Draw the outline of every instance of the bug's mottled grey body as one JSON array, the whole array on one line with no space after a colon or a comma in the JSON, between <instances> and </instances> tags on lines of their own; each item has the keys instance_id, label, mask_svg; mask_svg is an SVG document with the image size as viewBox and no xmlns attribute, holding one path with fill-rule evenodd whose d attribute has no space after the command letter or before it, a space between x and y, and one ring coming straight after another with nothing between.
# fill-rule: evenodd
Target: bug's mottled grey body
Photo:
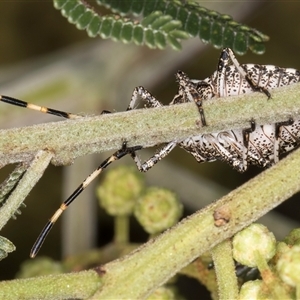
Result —
<instances>
[{"instance_id":1,"label":"bug's mottled grey body","mask_svg":"<svg viewBox=\"0 0 300 300\"><path fill-rule=\"evenodd\" d=\"M194 156L198 162L213 161L217 159L222 160L227 162L239 171L244 172L247 168L248 164L258 165L263 167L271 165L278 161L278 155L293 149L299 144L300 132L300 120L294 120L278 124L268 124L261 126L254 126L248 133L243 130L233 130L211 134L206 134L192 137L182 141L179 145ZM219 60L218 69L210 77L200 81L194 80L192 81L201 95L203 99L215 101L221 97L250 93L256 90L260 90L270 96L269 91L274 88L299 82L300 78L300 71L289 68L282 68L270 65L265 65L249 64L239 65L230 49L224 49ZM185 78L180 84L179 94L175 97L173 101L181 97L185 98Z\"/></svg>"},{"instance_id":2,"label":"bug's mottled grey body","mask_svg":"<svg viewBox=\"0 0 300 300\"><path fill-rule=\"evenodd\" d=\"M135 160L140 170L146 171L150 168L158 161L164 157L177 145L193 155L198 162L209 162L217 160L221 160L229 163L232 167L241 172L245 171L249 165L257 165L263 167L270 166L278 161L279 154L290 151L299 145L300 131L300 120L287 120L286 122L256 126L254 121L251 122L250 128L244 129L224 131L211 134L203 134L191 137L179 142L171 142L163 148L151 158L142 164L137 157ZM204 113L201 105L203 100L216 101L222 97L237 95L257 91L264 92L269 99L271 97L270 90L277 87L284 86L299 82L300 78L300 71L290 68L281 68L276 66L268 65L246 64L240 66L231 49L226 48L222 52L219 61L217 69L211 76L203 80L190 80L185 73L179 71L176 75L179 85L179 91L170 104L171 105L188 102L196 102L202 115L201 118L205 123ZM160 102L144 89L141 87L136 89L128 109L133 109L138 95L146 102L148 106L161 106Z\"/></svg>"},{"instance_id":3,"label":"bug's mottled grey body","mask_svg":"<svg viewBox=\"0 0 300 300\"><path fill-rule=\"evenodd\" d=\"M279 158L279 154L290 151L300 144L300 119L296 120L289 120L279 123L256 126L255 121L250 120L250 128L224 131L211 134L196 135L180 141L175 140L166 144L145 162L141 162L136 152L142 149L142 146L127 147L126 141L124 141L121 148L101 163L76 189L61 205L46 224L32 248L30 256L35 257L52 227L60 216L85 188L104 170L112 163L126 155L130 155L134 160L139 170L145 172L151 168L159 161L165 157L178 145L194 156L198 162L207 162L217 160L225 161L240 172L245 171L249 164L265 167L276 163ZM265 93L267 97L271 97L270 90L273 88L292 84L300 81L300 72L294 69L273 66L248 64L240 65L231 50L227 48L222 51L217 70L209 77L203 80L190 80L187 75L180 71L176 75L179 85L179 92L171 101L170 105L189 102L194 102L198 108L201 119L202 125L206 126L205 113L202 106L202 100L215 101L222 97L237 95L257 91ZM0 101L17 106L31 109L69 119L81 118L81 116L37 105L7 96L0 95ZM163 105L144 88L140 86L134 89L130 103L127 110L135 109L141 97L147 107L159 107Z\"/></svg>"},{"instance_id":4,"label":"bug's mottled grey body","mask_svg":"<svg viewBox=\"0 0 300 300\"><path fill-rule=\"evenodd\" d=\"M213 161L217 159L225 161L232 165L236 169L241 172L247 169L248 164L258 165L263 167L271 165L278 161L278 155L293 149L299 144L300 132L300 120L291 120L278 124L268 124L261 126L253 126L253 128L247 131L240 129L225 131L212 134L205 134L191 137L181 142L179 146L183 148L194 156L198 162ZM289 68L284 68L268 65L249 64L239 65L230 49L224 49L219 60L218 69L209 77L202 81L192 80L203 99L214 101L221 97L250 93L256 90L260 90L270 96L269 91L273 88L287 85L295 83L300 80L300 71ZM179 74L179 78L180 86L178 95L174 98L173 103L177 99L181 97L186 100L185 78L181 79L182 74Z\"/></svg>"}]
</instances>

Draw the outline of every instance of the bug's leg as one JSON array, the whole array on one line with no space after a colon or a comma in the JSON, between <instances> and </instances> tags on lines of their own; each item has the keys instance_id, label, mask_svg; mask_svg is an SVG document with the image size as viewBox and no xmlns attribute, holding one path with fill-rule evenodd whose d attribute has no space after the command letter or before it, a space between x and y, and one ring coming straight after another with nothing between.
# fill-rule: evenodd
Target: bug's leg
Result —
<instances>
[{"instance_id":1,"label":"bug's leg","mask_svg":"<svg viewBox=\"0 0 300 300\"><path fill-rule=\"evenodd\" d=\"M222 50L218 63L217 67L216 78L217 87L216 88L219 97L227 96L226 95L226 69L231 63L230 58L228 54L228 49L230 48L226 48Z\"/></svg>"},{"instance_id":2,"label":"bug's leg","mask_svg":"<svg viewBox=\"0 0 300 300\"><path fill-rule=\"evenodd\" d=\"M158 150L154 155L144 162L141 162L140 158L138 157L134 151L130 152L130 154L136 164L139 171L144 172L148 171L150 169L157 163L168 155L174 148L177 144L177 142L170 142Z\"/></svg>"},{"instance_id":3,"label":"bug's leg","mask_svg":"<svg viewBox=\"0 0 300 300\"><path fill-rule=\"evenodd\" d=\"M164 105L158 101L150 92L143 87L141 86L135 88L132 95L131 100L126 110L127 111L132 110L137 108L139 104L139 101L142 100L145 102L145 106L148 107L160 107ZM107 110L104 110L100 113L103 114L107 114L111 113L111 112Z\"/></svg>"},{"instance_id":4,"label":"bug's leg","mask_svg":"<svg viewBox=\"0 0 300 300\"><path fill-rule=\"evenodd\" d=\"M164 105L159 101L147 90L144 87L140 86L134 89L131 99L126 111L134 110L138 107L139 103L140 100L144 101L146 107L161 107ZM145 172L149 169L155 164L156 164L158 160L156 162L155 159L157 156L157 154L154 155L151 162L148 162L149 165L152 164L151 166L147 168L146 163L142 164L140 160L134 151L131 151L131 156L135 162L139 170ZM105 114L110 113L109 111L103 111L102 114Z\"/></svg>"},{"instance_id":5,"label":"bug's leg","mask_svg":"<svg viewBox=\"0 0 300 300\"><path fill-rule=\"evenodd\" d=\"M293 124L294 122L295 121L291 118L288 120L283 122L275 123L275 129L274 146L274 163L277 163L279 160L279 142L281 130L281 128L285 126L289 126ZM293 136L294 141L298 140L297 138ZM291 137L291 132L290 135Z\"/></svg>"},{"instance_id":6,"label":"bug's leg","mask_svg":"<svg viewBox=\"0 0 300 300\"><path fill-rule=\"evenodd\" d=\"M250 127L248 128L243 129L242 133L243 135L243 151L242 156L243 166L243 170L240 171L243 172L247 170L248 164L247 160L248 156L249 145L250 133L254 132L256 127L255 121L252 119L250 122Z\"/></svg>"},{"instance_id":7,"label":"bug's leg","mask_svg":"<svg viewBox=\"0 0 300 300\"><path fill-rule=\"evenodd\" d=\"M132 95L131 100L126 110L127 111L132 110L137 108L139 104L139 101L142 100L145 102L145 106L148 107L160 107L164 105L154 97L148 90L141 86L135 88ZM102 114L106 114L111 113L111 112L107 110L104 110L100 113Z\"/></svg>"},{"instance_id":8,"label":"bug's leg","mask_svg":"<svg viewBox=\"0 0 300 300\"><path fill-rule=\"evenodd\" d=\"M179 70L176 74L177 81L178 81L180 86L180 90L184 93L185 102L194 102L196 105L198 109L201 118L201 122L202 126L206 126L207 125L202 104L202 98L195 85L184 72L180 71Z\"/></svg>"},{"instance_id":9,"label":"bug's leg","mask_svg":"<svg viewBox=\"0 0 300 300\"><path fill-rule=\"evenodd\" d=\"M131 99L126 111L132 110L137 108L139 104L139 101L142 100L145 102L145 107L161 107L164 105L159 101L147 90L144 87L140 86L134 89ZM137 159L138 160L139 160L135 152L131 150L131 156L134 160L138 167ZM142 171L140 168L138 169Z\"/></svg>"},{"instance_id":10,"label":"bug's leg","mask_svg":"<svg viewBox=\"0 0 300 300\"><path fill-rule=\"evenodd\" d=\"M164 105L159 101L147 90L144 87L140 86L135 88L132 95L131 100L127 108L127 111L135 109L138 107L140 100L144 101L146 107L161 107ZM131 156L135 162L139 170L145 172L149 169L155 164L169 153L176 145L176 143L175 142L173 147L167 147L167 146L163 148L157 153L147 161L144 163L142 163L136 154L134 150L130 152ZM109 113L109 111L104 111L101 113Z\"/></svg>"},{"instance_id":11,"label":"bug's leg","mask_svg":"<svg viewBox=\"0 0 300 300\"><path fill-rule=\"evenodd\" d=\"M140 99L146 102L145 105L147 107L160 107L164 105L158 101L152 94L143 87L141 86L135 88L132 95L131 100L127 108L127 111L130 110L137 108L137 107L139 103L138 103Z\"/></svg>"},{"instance_id":12,"label":"bug's leg","mask_svg":"<svg viewBox=\"0 0 300 300\"><path fill-rule=\"evenodd\" d=\"M82 118L82 116L66 112L53 109L37 105L13 98L8 96L0 95L0 101L6 103L17 106L34 110L39 111L43 113L51 114L56 116L61 117L68 119Z\"/></svg>"},{"instance_id":13,"label":"bug's leg","mask_svg":"<svg viewBox=\"0 0 300 300\"><path fill-rule=\"evenodd\" d=\"M40 249L49 232L57 220L61 215L68 207L86 187L110 164L128 154L133 153L138 150L142 148L141 146L127 147L126 142L124 142L121 149L117 151L99 165L98 168L93 171L79 186L69 197L68 199L63 202L58 210L54 214L47 223L41 232L39 236L33 246L30 253L30 257L35 257Z\"/></svg>"},{"instance_id":14,"label":"bug's leg","mask_svg":"<svg viewBox=\"0 0 300 300\"><path fill-rule=\"evenodd\" d=\"M228 66L228 63L230 60L237 70L245 79L254 91L262 92L263 93L269 98L271 98L271 95L269 91L265 87L259 86L256 82L255 83L251 77L244 69L239 63L235 56L233 52L230 48L224 48L221 54L220 61L223 60Z\"/></svg>"},{"instance_id":15,"label":"bug's leg","mask_svg":"<svg viewBox=\"0 0 300 300\"><path fill-rule=\"evenodd\" d=\"M104 114L108 114L113 113L111 111L107 110L102 110L101 115Z\"/></svg>"}]
</instances>

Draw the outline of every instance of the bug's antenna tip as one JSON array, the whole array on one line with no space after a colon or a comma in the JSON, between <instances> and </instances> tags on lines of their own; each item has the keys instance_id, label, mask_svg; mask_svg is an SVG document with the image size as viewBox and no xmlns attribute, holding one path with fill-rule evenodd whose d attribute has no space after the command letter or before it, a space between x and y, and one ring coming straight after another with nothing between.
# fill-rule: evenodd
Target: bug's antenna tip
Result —
<instances>
[{"instance_id":1,"label":"bug's antenna tip","mask_svg":"<svg viewBox=\"0 0 300 300\"><path fill-rule=\"evenodd\" d=\"M38 251L36 249L32 248L30 252L30 256L29 254L30 258L35 258L37 254Z\"/></svg>"}]
</instances>

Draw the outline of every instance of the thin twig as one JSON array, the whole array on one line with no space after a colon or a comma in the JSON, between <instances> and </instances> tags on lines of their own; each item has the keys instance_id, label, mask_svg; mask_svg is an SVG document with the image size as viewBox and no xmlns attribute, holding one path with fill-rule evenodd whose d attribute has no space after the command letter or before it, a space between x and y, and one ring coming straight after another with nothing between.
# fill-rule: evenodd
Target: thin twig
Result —
<instances>
[{"instance_id":1,"label":"thin twig","mask_svg":"<svg viewBox=\"0 0 300 300\"><path fill-rule=\"evenodd\" d=\"M15 212L20 206L31 190L42 176L45 170L49 164L52 157L52 153L40 150L36 155L34 159L27 170L24 176L22 177L17 186L1 209L0 212L1 216L0 221L0 230L5 225Z\"/></svg>"},{"instance_id":2,"label":"thin twig","mask_svg":"<svg viewBox=\"0 0 300 300\"><path fill-rule=\"evenodd\" d=\"M121 297L128 299L139 299L147 297L152 292L194 259L250 224L300 190L300 184L298 179L300 175L300 150L291 154L276 165L257 176L211 205L181 221L180 223L157 238L148 242L129 255L119 260L114 261L100 268L107 284L90 299L117 299ZM213 214L217 211L226 211L226 218L228 223L224 222L223 226L216 227ZM110 286L109 282L118 282Z\"/></svg>"},{"instance_id":3,"label":"thin twig","mask_svg":"<svg viewBox=\"0 0 300 300\"><path fill-rule=\"evenodd\" d=\"M22 294L23 299L33 299L33 292L37 299L58 299L73 298L78 289L70 289L70 284L80 287L84 285L84 291L79 295L92 295L96 289L101 288L90 299L144 299L154 290L165 282L181 269L202 254L248 225L295 193L300 189L299 179L300 173L300 152L299 149L271 168L267 170L219 200L185 219L178 224L155 239L151 240L128 255L98 268L98 275L92 271L74 274L54 275L21 280L15 280L1 283L0 294L0 299L14 299ZM224 210L225 207L227 212L228 222L219 227L215 226L213 215L216 210ZM72 279L72 283L67 282L68 278ZM105 285L100 286L103 281Z\"/></svg>"},{"instance_id":4,"label":"thin twig","mask_svg":"<svg viewBox=\"0 0 300 300\"><path fill-rule=\"evenodd\" d=\"M232 97L222 98L205 102L204 107L205 115L208 126L202 127L196 106L192 103L155 108L136 110L93 117L83 117L82 119L43 124L27 127L0 131L0 161L3 165L20 161L24 161L32 158L38 150L44 149L53 152L52 163L57 164L71 164L76 157L103 151L120 148L123 141L127 141L129 146L140 145L145 148L174 140L181 140L190 136L232 129L250 127L249 122L253 117L258 125L288 120L291 116L298 119L300 110L300 83L285 87L272 90L272 97L269 101L264 94L255 93Z\"/></svg>"}]
</instances>

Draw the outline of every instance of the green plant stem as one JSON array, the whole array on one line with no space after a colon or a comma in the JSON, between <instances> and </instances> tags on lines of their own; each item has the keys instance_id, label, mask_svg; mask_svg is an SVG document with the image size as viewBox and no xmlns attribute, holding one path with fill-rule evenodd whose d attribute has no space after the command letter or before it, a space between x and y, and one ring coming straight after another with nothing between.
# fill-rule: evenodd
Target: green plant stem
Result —
<instances>
[{"instance_id":1,"label":"green plant stem","mask_svg":"<svg viewBox=\"0 0 300 300\"><path fill-rule=\"evenodd\" d=\"M232 253L232 248L231 241L228 239L215 246L212 250L212 256L215 270L217 278L218 288L218 300L237 299L238 297L238 283L237 278L235 272L235 267L233 258Z\"/></svg>"},{"instance_id":2,"label":"green plant stem","mask_svg":"<svg viewBox=\"0 0 300 300\"><path fill-rule=\"evenodd\" d=\"M21 299L24 300L43 300L82 299L86 299L94 293L101 285L101 277L96 272L91 270L92 271L84 271L76 273L65 274L44 276L43 277L24 279L20 279L9 281L4 281L0 282L0 299L11 300Z\"/></svg>"},{"instance_id":3,"label":"green plant stem","mask_svg":"<svg viewBox=\"0 0 300 300\"><path fill-rule=\"evenodd\" d=\"M128 146L137 145L148 147L174 140L181 140L188 137L205 133L211 133L225 130L241 128L249 128L250 119L254 118L257 125L289 120L290 117L299 118L300 96L300 83L289 86L275 89L271 91L272 97L269 101L263 93L255 93L206 101L204 105L205 116L208 126L202 127L198 111L193 103L148 109L135 110L128 112L109 114L93 117L83 117L82 119L51 123L27 127L0 131L0 161L2 165L19 161L25 161L32 158L39 149L51 149L53 153L52 164L71 164L76 157L103 151L120 148L124 140L128 142Z\"/></svg>"},{"instance_id":4,"label":"green plant stem","mask_svg":"<svg viewBox=\"0 0 300 300\"><path fill-rule=\"evenodd\" d=\"M182 268L203 253L234 234L254 221L295 193L300 190L300 184L298 178L300 178L300 150L293 153L273 167L267 170L219 200L184 220L170 230L139 248L130 255L101 267L101 271L105 273L106 285L90 299L140 299L146 297L158 287L164 283ZM214 224L214 214L215 210L225 206L230 215L229 222L217 228Z\"/></svg>"},{"instance_id":5,"label":"green plant stem","mask_svg":"<svg viewBox=\"0 0 300 300\"><path fill-rule=\"evenodd\" d=\"M272 271L269 266L265 258L258 249L256 252L255 250L255 258L257 267L260 272L262 278L268 289L269 293L272 297L272 299L279 299L277 300L286 299L291 299L291 295L285 290L284 286L280 280L279 279Z\"/></svg>"},{"instance_id":6,"label":"green plant stem","mask_svg":"<svg viewBox=\"0 0 300 300\"><path fill-rule=\"evenodd\" d=\"M129 239L129 216L115 216L114 220L115 224L115 231L114 238L116 243L127 243Z\"/></svg>"},{"instance_id":7,"label":"green plant stem","mask_svg":"<svg viewBox=\"0 0 300 300\"><path fill-rule=\"evenodd\" d=\"M98 272L102 277L104 284L90 299L140 299L146 297L194 259L250 224L257 219L295 193L300 190L300 150L297 150L271 168L265 171L248 182L214 203L183 220L178 224L155 239L151 240L128 255L98 268ZM9 282L10 287L0 288L0 299L9 299L2 296L10 292L15 294L13 299L20 299L20 295L24 294L25 285L20 289L18 280ZM227 212L228 222L221 226L215 227L214 212L220 209ZM66 294L70 289L66 283L63 287L54 279L51 284L53 290L60 294ZM32 279L32 285L46 293L42 277ZM78 287L85 284L85 280L79 276ZM50 299L45 296L40 295L39 299ZM90 292L95 292L94 286ZM73 274L60 276L72 276ZM62 299L58 297L51 297L57 299Z\"/></svg>"},{"instance_id":8,"label":"green plant stem","mask_svg":"<svg viewBox=\"0 0 300 300\"><path fill-rule=\"evenodd\" d=\"M40 150L38 151L26 172L19 182L17 186L0 210L1 217L0 220L0 230L5 225L15 212L20 206L31 190L42 176L45 170L49 164L51 159L53 155L52 153Z\"/></svg>"}]
</instances>

